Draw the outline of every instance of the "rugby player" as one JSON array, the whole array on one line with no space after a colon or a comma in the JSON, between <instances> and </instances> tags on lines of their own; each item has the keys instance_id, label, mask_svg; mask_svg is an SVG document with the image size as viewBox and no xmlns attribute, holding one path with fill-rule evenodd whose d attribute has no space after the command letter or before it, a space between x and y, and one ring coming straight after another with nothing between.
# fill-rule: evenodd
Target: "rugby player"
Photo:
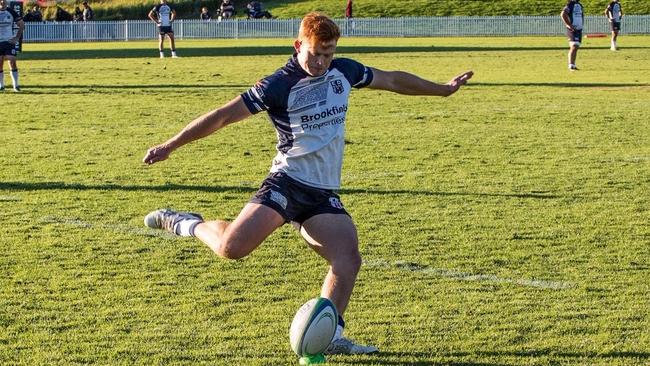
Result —
<instances>
[{"instance_id":1,"label":"rugby player","mask_svg":"<svg viewBox=\"0 0 650 366\"><path fill-rule=\"evenodd\" d=\"M172 58L177 58L174 35L172 24L176 17L176 12L167 2L167 0L160 0L160 4L156 5L148 14L148 16L153 22L157 24L159 31L159 48L160 58L164 58L164 40L166 35L170 40L170 45Z\"/></svg>"},{"instance_id":2,"label":"rugby player","mask_svg":"<svg viewBox=\"0 0 650 366\"><path fill-rule=\"evenodd\" d=\"M569 70L573 71L578 69L576 65L576 59L578 50L581 44L584 14L582 5L579 0L568 0L567 4L563 9L561 13L561 17L567 29L567 34L570 47L568 54Z\"/></svg>"},{"instance_id":3,"label":"rugby player","mask_svg":"<svg viewBox=\"0 0 650 366\"><path fill-rule=\"evenodd\" d=\"M7 7L7 0L0 0L0 91L5 90L4 79L4 72L3 67L5 58L8 62L10 67L13 89L16 93L20 91L19 80L19 75L16 58L16 43L20 41L22 35L24 30L24 22L20 16L12 9ZM17 27L17 31L14 35L14 23Z\"/></svg>"},{"instance_id":4,"label":"rugby player","mask_svg":"<svg viewBox=\"0 0 650 366\"><path fill-rule=\"evenodd\" d=\"M621 24L623 16L623 11L621 6L619 0L615 0L610 2L605 11L605 15L610 23L611 31L611 45L610 50L615 51L618 49L616 44L618 35L621 29Z\"/></svg>"},{"instance_id":5,"label":"rugby player","mask_svg":"<svg viewBox=\"0 0 650 366\"><path fill-rule=\"evenodd\" d=\"M266 112L278 134L277 154L273 161L270 173L257 192L245 206L233 222L218 220L206 221L198 214L161 209L149 213L145 218L145 225L166 230L180 236L194 236L211 248L218 256L231 259L243 258L257 248L272 232L285 223L292 223L311 248L328 262L329 270L323 283L320 296L331 299L341 315L335 337L325 353L330 354L357 354L378 352L376 347L356 344L343 336L344 321L342 316L346 310L362 262L360 254L356 227L337 194L340 184L344 145L344 133L349 94L353 88L371 88L412 95L448 96L453 94L473 76L471 70L455 77L445 84L438 84L402 71L386 71L366 66L351 59L334 57L340 33L338 26L329 18L319 13L309 13L302 19L298 39L293 42L295 53L284 66L223 106L195 119L176 135L165 142L149 149L143 160L148 165L167 159L173 151L186 144L205 137L226 126L261 112Z\"/></svg>"}]
</instances>

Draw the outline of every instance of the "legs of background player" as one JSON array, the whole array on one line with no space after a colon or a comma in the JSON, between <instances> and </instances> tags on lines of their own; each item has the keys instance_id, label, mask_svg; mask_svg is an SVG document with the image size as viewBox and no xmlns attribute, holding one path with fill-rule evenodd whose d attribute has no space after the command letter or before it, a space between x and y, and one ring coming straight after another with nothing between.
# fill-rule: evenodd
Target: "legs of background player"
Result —
<instances>
[{"instance_id":1,"label":"legs of background player","mask_svg":"<svg viewBox=\"0 0 650 366\"><path fill-rule=\"evenodd\" d=\"M572 70L577 70L576 61L577 54L579 47L579 45L575 42L571 42L570 45L570 49L568 53L568 57L569 69Z\"/></svg>"},{"instance_id":2,"label":"legs of background player","mask_svg":"<svg viewBox=\"0 0 650 366\"><path fill-rule=\"evenodd\" d=\"M173 33L169 33L167 34L170 40L170 44L172 56L173 58L177 58L178 57L176 53L175 42L174 34Z\"/></svg>"},{"instance_id":3,"label":"legs of background player","mask_svg":"<svg viewBox=\"0 0 650 366\"><path fill-rule=\"evenodd\" d=\"M164 44L165 34L159 34L159 48L160 58L164 58Z\"/></svg>"},{"instance_id":4,"label":"legs of background player","mask_svg":"<svg viewBox=\"0 0 650 366\"><path fill-rule=\"evenodd\" d=\"M18 92L20 89L18 78L18 72L16 58L11 56L0 56L0 90L4 90L5 86L4 81L4 72L3 68L4 64L4 60L7 59L10 67L11 73L11 77L14 91Z\"/></svg>"},{"instance_id":5,"label":"legs of background player","mask_svg":"<svg viewBox=\"0 0 650 366\"><path fill-rule=\"evenodd\" d=\"M616 51L617 49L616 40L617 42L618 31L614 30L611 33L611 48L610 48L612 51Z\"/></svg>"},{"instance_id":6,"label":"legs of background player","mask_svg":"<svg viewBox=\"0 0 650 366\"><path fill-rule=\"evenodd\" d=\"M244 257L249 254L255 249L276 229L284 224L284 218L273 209L263 205L252 203L247 203L236 219L231 223L221 220L204 222L197 225L194 230L194 236L210 247L216 254L224 258L233 259L238 259Z\"/></svg>"},{"instance_id":7,"label":"legs of background player","mask_svg":"<svg viewBox=\"0 0 650 366\"><path fill-rule=\"evenodd\" d=\"M14 91L18 92L20 90L17 65L16 58L11 56L6 56L7 60L8 60L11 71L11 77Z\"/></svg>"}]
</instances>

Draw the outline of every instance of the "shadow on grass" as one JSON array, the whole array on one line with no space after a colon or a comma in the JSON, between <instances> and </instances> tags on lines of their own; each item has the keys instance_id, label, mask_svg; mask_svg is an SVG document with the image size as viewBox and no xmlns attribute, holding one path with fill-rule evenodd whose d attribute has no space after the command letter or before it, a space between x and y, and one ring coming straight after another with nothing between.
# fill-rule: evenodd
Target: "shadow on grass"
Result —
<instances>
[{"instance_id":1,"label":"shadow on grass","mask_svg":"<svg viewBox=\"0 0 650 366\"><path fill-rule=\"evenodd\" d=\"M208 186L177 184L155 185L130 185L108 184L90 184L55 182L40 182L36 183L16 182L0 182L0 190L17 191L62 190L70 190L89 191L93 190L104 191L153 191L157 192L188 191L207 192L214 193L223 192L252 193L257 191L259 187L241 186ZM564 196L544 193L538 193L534 192L526 193L484 193L462 192L442 192L426 190L391 190L361 189L351 188L338 191L342 194L396 195L457 196L496 197L507 197L529 199L555 199L564 198ZM577 197L573 194L571 197Z\"/></svg>"},{"instance_id":2,"label":"shadow on grass","mask_svg":"<svg viewBox=\"0 0 650 366\"><path fill-rule=\"evenodd\" d=\"M126 58L147 58L158 59L158 50L154 40L151 48L129 48L69 50L26 50L20 55L20 59L25 60L79 59ZM382 53L447 52L497 52L506 51L510 52L523 51L538 51L559 50L566 51L569 47L498 47L462 46L438 46L424 46L401 47L393 46L337 46L337 54ZM240 56L254 56L285 55L289 57L294 51L291 44L287 41L287 46L266 46L256 47L252 46L236 47L182 47L182 44L178 49L179 54L182 58L191 57ZM645 49L648 47L629 47L628 49ZM158 61L165 62L165 60Z\"/></svg>"},{"instance_id":3,"label":"shadow on grass","mask_svg":"<svg viewBox=\"0 0 650 366\"><path fill-rule=\"evenodd\" d=\"M646 360L650 359L650 353L646 352L606 352L602 353L592 352L558 352L551 350L532 350L528 351L518 351L514 352L502 351L453 352L453 353L436 354L435 356L449 358L471 357L479 359L484 358L489 358L518 357L523 359L514 362L514 364L528 364L533 358L542 357L547 361L548 358L567 361L569 359L592 359L596 360L609 359L616 359L623 360L627 359ZM395 366L399 365L410 366L440 366L444 365L451 366L501 366L512 365L512 363L507 363L483 361L455 361L451 360L441 361L428 361L435 355L431 353L415 352L381 352L381 353L359 360L345 360L345 364L362 365L372 365ZM417 359L413 361L404 361L404 359Z\"/></svg>"}]
</instances>

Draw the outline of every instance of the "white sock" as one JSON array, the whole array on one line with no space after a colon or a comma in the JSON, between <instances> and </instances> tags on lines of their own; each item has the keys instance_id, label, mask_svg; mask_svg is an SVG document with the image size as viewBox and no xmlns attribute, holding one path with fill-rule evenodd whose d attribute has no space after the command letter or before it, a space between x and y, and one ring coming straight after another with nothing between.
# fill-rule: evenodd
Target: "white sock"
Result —
<instances>
[{"instance_id":1,"label":"white sock","mask_svg":"<svg viewBox=\"0 0 650 366\"><path fill-rule=\"evenodd\" d=\"M178 56L176 54L176 51L174 50L172 50L172 54L173 58L174 56Z\"/></svg>"},{"instance_id":2,"label":"white sock","mask_svg":"<svg viewBox=\"0 0 650 366\"><path fill-rule=\"evenodd\" d=\"M177 235L185 237L191 237L195 236L194 234L194 230L197 225L203 222L203 221L196 219L186 219L178 222L174 227L174 231Z\"/></svg>"},{"instance_id":3,"label":"white sock","mask_svg":"<svg viewBox=\"0 0 650 366\"><path fill-rule=\"evenodd\" d=\"M12 70L11 72L11 76L14 88L18 88L19 87L18 78L18 70Z\"/></svg>"},{"instance_id":4,"label":"white sock","mask_svg":"<svg viewBox=\"0 0 650 366\"><path fill-rule=\"evenodd\" d=\"M164 58L164 52L162 51L160 51L160 57L163 58Z\"/></svg>"},{"instance_id":5,"label":"white sock","mask_svg":"<svg viewBox=\"0 0 650 366\"><path fill-rule=\"evenodd\" d=\"M332 342L333 342L343 337L343 332L344 328L339 324L338 324L336 329L335 334L332 340Z\"/></svg>"},{"instance_id":6,"label":"white sock","mask_svg":"<svg viewBox=\"0 0 650 366\"><path fill-rule=\"evenodd\" d=\"M2 72L0 72L0 88L3 87L4 87L4 73Z\"/></svg>"}]
</instances>

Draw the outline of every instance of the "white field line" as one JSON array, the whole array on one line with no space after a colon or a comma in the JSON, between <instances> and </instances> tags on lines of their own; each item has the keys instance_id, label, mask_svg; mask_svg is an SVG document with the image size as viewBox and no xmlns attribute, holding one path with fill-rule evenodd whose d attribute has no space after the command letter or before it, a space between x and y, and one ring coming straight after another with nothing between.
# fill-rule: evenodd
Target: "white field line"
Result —
<instances>
[{"instance_id":1,"label":"white field line","mask_svg":"<svg viewBox=\"0 0 650 366\"><path fill-rule=\"evenodd\" d=\"M520 279L502 278L495 275L474 274L451 269L429 267L410 262L400 261L390 262L382 259L364 261L364 266L375 268L395 268L407 272L414 272L427 274L439 277L447 278L465 281L475 281L513 284L522 286L556 290L566 289L576 287L573 283L561 281L554 281L535 279ZM135 228L127 225L109 224L94 224L79 219L71 218L65 218L50 216L42 217L40 222L44 224L49 224L64 225L90 229L96 228L109 230L122 233L132 234L146 236L159 237L168 240L175 240L181 238L162 230L143 228Z\"/></svg>"},{"instance_id":2,"label":"white field line","mask_svg":"<svg viewBox=\"0 0 650 366\"><path fill-rule=\"evenodd\" d=\"M513 284L522 286L539 288L544 289L561 290L576 287L573 283L561 281L553 281L537 279L515 279L499 277L495 275L475 274L460 271L452 269L438 268L434 268L403 261L399 261L389 262L385 260L371 260L365 261L363 265L374 268L396 268L402 271L409 272L414 272L428 274L433 276L447 278L464 281L472 281Z\"/></svg>"},{"instance_id":3,"label":"white field line","mask_svg":"<svg viewBox=\"0 0 650 366\"><path fill-rule=\"evenodd\" d=\"M23 199L17 196L0 196L0 202L16 201L20 201Z\"/></svg>"},{"instance_id":4,"label":"white field line","mask_svg":"<svg viewBox=\"0 0 650 366\"><path fill-rule=\"evenodd\" d=\"M72 218L64 218L49 216L45 217L41 218L40 222L44 224L51 224L64 225L90 229L94 228L105 229L117 232L131 234L155 237L158 237L169 240L175 240L181 238L163 230L152 229L144 227L138 228L126 225L110 224L95 224Z\"/></svg>"}]
</instances>

